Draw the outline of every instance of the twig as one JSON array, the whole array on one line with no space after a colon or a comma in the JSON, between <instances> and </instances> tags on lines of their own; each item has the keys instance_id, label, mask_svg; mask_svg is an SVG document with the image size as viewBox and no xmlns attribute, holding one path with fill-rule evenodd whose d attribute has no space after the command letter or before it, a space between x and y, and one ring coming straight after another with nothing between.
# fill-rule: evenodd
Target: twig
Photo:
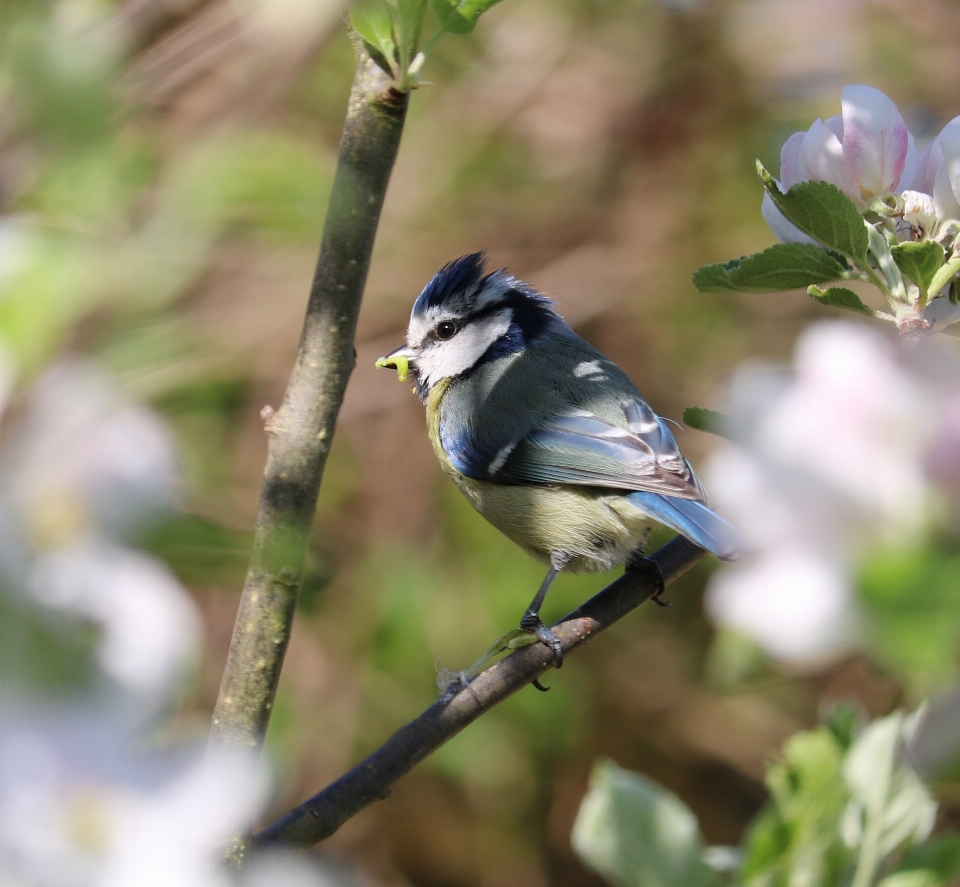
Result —
<instances>
[{"instance_id":1,"label":"twig","mask_svg":"<svg viewBox=\"0 0 960 887\"><path fill-rule=\"evenodd\" d=\"M422 760L495 705L551 669L553 655L540 643L515 651L476 677L469 685L446 695L397 732L377 751L319 793L252 838L253 849L281 845L308 847L336 832L340 826L370 804L389 795L391 786ZM553 626L566 654L576 650L651 597L657 589L654 579L644 572L628 572ZM705 552L683 537L677 537L652 555L668 584L703 559Z\"/></svg>"},{"instance_id":2,"label":"twig","mask_svg":"<svg viewBox=\"0 0 960 887\"><path fill-rule=\"evenodd\" d=\"M270 446L259 503L252 554L211 729L211 743L257 749L262 744L274 699L303 575L309 536L322 476L347 382L355 363L354 337L361 299L382 204L402 132L409 95L392 88L390 78L371 60L358 37L354 36L357 63L319 255L297 357L280 409L264 418Z\"/></svg>"}]
</instances>

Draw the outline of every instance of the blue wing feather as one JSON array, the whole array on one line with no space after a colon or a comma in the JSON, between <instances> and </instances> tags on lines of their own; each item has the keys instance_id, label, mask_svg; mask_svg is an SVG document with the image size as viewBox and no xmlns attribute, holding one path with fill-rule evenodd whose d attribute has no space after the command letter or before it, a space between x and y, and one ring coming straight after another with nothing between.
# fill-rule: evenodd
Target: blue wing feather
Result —
<instances>
[{"instance_id":1,"label":"blue wing feather","mask_svg":"<svg viewBox=\"0 0 960 887\"><path fill-rule=\"evenodd\" d=\"M633 490L648 490L688 499L702 499L702 489L680 453L670 433L654 414L655 426L643 436L605 421L585 411L577 411L570 414L556 417L544 426L534 429L517 443L492 479L506 482L565 483Z\"/></svg>"},{"instance_id":2,"label":"blue wing feather","mask_svg":"<svg viewBox=\"0 0 960 887\"><path fill-rule=\"evenodd\" d=\"M555 416L515 438L505 436L482 438L472 428L443 420L440 426L441 443L453 466L464 476L500 483L561 483L629 490L643 490L696 500L703 499L702 488L680 453L672 434L646 404L631 404L623 409L630 426L629 430L606 421L585 410L574 410ZM649 417L639 421L638 410L644 408Z\"/></svg>"},{"instance_id":3,"label":"blue wing feather","mask_svg":"<svg viewBox=\"0 0 960 887\"><path fill-rule=\"evenodd\" d=\"M742 549L742 542L736 529L702 502L640 491L629 494L629 500L646 514L683 535L698 545L725 560L734 560Z\"/></svg>"},{"instance_id":4,"label":"blue wing feather","mask_svg":"<svg viewBox=\"0 0 960 887\"><path fill-rule=\"evenodd\" d=\"M696 544L724 559L735 559L742 545L738 532L731 524L711 510L701 499L699 483L690 471L688 479L659 468L651 448L625 431L587 414L579 413L560 417L549 427L534 430L516 443L491 442L484 446L465 430L454 436L441 424L441 438L445 451L456 469L466 476L501 483L565 483L630 490L627 498L646 515L684 535Z\"/></svg>"}]
</instances>

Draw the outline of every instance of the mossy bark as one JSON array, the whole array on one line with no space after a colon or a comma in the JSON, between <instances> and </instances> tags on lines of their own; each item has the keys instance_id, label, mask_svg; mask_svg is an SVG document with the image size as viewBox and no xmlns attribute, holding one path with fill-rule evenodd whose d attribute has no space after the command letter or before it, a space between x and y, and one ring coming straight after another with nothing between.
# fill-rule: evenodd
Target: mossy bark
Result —
<instances>
[{"instance_id":1,"label":"mossy bark","mask_svg":"<svg viewBox=\"0 0 960 887\"><path fill-rule=\"evenodd\" d=\"M259 750L267 729L302 580L312 523L323 473L347 382L355 363L354 340L358 314L385 192L400 142L409 95L395 90L389 77L370 57L355 34L357 62L317 265L295 364L280 408L264 422L270 445L259 502L252 555L212 724L211 744Z\"/></svg>"}]
</instances>

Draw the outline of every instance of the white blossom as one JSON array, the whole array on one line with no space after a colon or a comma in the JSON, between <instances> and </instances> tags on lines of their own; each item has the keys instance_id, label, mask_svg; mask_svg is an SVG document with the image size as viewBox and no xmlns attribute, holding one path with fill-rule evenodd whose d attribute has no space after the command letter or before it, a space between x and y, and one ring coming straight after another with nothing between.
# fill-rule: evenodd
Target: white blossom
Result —
<instances>
[{"instance_id":1,"label":"white blossom","mask_svg":"<svg viewBox=\"0 0 960 887\"><path fill-rule=\"evenodd\" d=\"M177 501L177 461L169 433L157 414L122 397L107 375L88 362L64 361L43 374L27 392L9 427L0 456L0 595L19 595L13 618L30 606L44 617L58 613L57 630L97 631L90 674L69 687L66 699L27 698L6 686L0 702L0 881L6 887L263 887L275 883L322 887L332 883L325 873L305 861L288 858L265 861L239 878L222 866L224 846L263 813L270 784L253 756L222 750L200 751L177 743L164 748L158 739L159 714L170 701L198 652L202 626L196 604L171 571L153 557L132 547L130 530Z\"/></svg>"},{"instance_id":2,"label":"white blossom","mask_svg":"<svg viewBox=\"0 0 960 887\"><path fill-rule=\"evenodd\" d=\"M193 664L199 647L201 626L196 606L171 571L157 560L134 550L104 542L97 542L46 552L37 557L32 569L31 591L36 600L49 607L68 611L89 620L101 629L97 653L98 660L105 673L146 704L162 701L189 665Z\"/></svg>"},{"instance_id":3,"label":"white blossom","mask_svg":"<svg viewBox=\"0 0 960 887\"><path fill-rule=\"evenodd\" d=\"M931 195L917 190L904 190L901 195L904 202L904 219L914 231L923 234L935 233L938 225L939 217L935 201Z\"/></svg>"},{"instance_id":4,"label":"white blossom","mask_svg":"<svg viewBox=\"0 0 960 887\"><path fill-rule=\"evenodd\" d=\"M93 532L125 537L159 510L171 507L176 501L179 476L176 454L170 434L158 416L149 409L124 400L107 375L90 363L67 359L48 370L31 386L22 415L0 459L0 494L6 507L16 510L31 536L25 542L33 548L48 548Z\"/></svg>"},{"instance_id":5,"label":"white blossom","mask_svg":"<svg viewBox=\"0 0 960 887\"><path fill-rule=\"evenodd\" d=\"M0 739L0 882L13 887L162 887L226 887L231 881L221 864L224 845L234 835L248 829L250 821L262 811L269 782L251 754L221 751L191 754L187 760L131 752L131 744L108 718L98 723L26 709L7 699Z\"/></svg>"},{"instance_id":6,"label":"white blossom","mask_svg":"<svg viewBox=\"0 0 960 887\"><path fill-rule=\"evenodd\" d=\"M751 635L771 656L786 660L810 659L856 644L858 619L853 586L859 559L875 546L908 544L925 531L939 490L931 477L933 453L939 452L938 471L960 475L960 446L943 449L951 414L947 408L960 381L956 358L941 353L930 341L904 342L858 324L834 322L814 325L798 339L791 371L757 367L743 369L730 386L729 407L738 441L717 448L705 472L716 506L741 529L750 551L742 561L716 572L708 591L707 609L715 621Z\"/></svg>"}]
</instances>

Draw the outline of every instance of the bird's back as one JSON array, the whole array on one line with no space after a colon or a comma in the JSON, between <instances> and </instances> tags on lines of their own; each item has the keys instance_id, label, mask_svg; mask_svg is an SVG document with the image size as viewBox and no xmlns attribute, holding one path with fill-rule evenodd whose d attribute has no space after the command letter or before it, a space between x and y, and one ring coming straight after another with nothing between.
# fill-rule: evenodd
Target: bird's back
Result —
<instances>
[{"instance_id":1,"label":"bird's back","mask_svg":"<svg viewBox=\"0 0 960 887\"><path fill-rule=\"evenodd\" d=\"M574 333L564 322L558 319L531 348L479 365L464 378L453 380L441 402L441 414L451 425L476 427L479 414L483 416L482 427L475 428L481 436L497 440L520 437L525 433L575 409L587 410L615 427L630 430L622 405L629 400L645 402L639 390L619 368L599 351Z\"/></svg>"}]
</instances>

